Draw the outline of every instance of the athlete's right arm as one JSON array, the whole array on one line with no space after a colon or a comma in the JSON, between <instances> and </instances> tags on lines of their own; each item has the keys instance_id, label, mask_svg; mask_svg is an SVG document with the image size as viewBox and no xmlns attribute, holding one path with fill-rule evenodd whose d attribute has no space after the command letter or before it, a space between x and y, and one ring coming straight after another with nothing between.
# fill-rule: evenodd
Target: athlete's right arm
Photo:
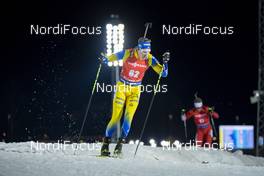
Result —
<instances>
[{"instance_id":1,"label":"athlete's right arm","mask_svg":"<svg viewBox=\"0 0 264 176\"><path fill-rule=\"evenodd\" d=\"M193 114L192 110L187 111L189 112L183 113L181 117L182 121L185 121L189 119L193 116Z\"/></svg>"},{"instance_id":2,"label":"athlete's right arm","mask_svg":"<svg viewBox=\"0 0 264 176\"><path fill-rule=\"evenodd\" d=\"M104 63L112 62L114 61L123 60L129 57L130 53L130 50L126 49L127 50L123 50L119 52L112 54L109 56L103 55L103 59L102 59Z\"/></svg>"},{"instance_id":3,"label":"athlete's right arm","mask_svg":"<svg viewBox=\"0 0 264 176\"><path fill-rule=\"evenodd\" d=\"M189 111L185 113L186 117L186 120L190 119L194 114L195 113L191 110L189 110Z\"/></svg>"}]
</instances>

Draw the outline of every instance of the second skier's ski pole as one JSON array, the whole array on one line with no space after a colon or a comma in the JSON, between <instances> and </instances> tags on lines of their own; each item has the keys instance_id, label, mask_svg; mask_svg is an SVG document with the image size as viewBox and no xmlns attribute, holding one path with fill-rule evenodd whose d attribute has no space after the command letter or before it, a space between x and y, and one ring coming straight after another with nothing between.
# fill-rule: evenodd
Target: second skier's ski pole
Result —
<instances>
[{"instance_id":1,"label":"second skier's ski pole","mask_svg":"<svg viewBox=\"0 0 264 176\"><path fill-rule=\"evenodd\" d=\"M185 142L187 142L187 128L186 119L183 121L184 123L185 137ZM185 113L185 109L183 109L182 108L181 115L184 115Z\"/></svg>"},{"instance_id":2,"label":"second skier's ski pole","mask_svg":"<svg viewBox=\"0 0 264 176\"><path fill-rule=\"evenodd\" d=\"M219 133L217 133L215 125L214 120L211 113L214 111L214 107L210 107L212 108L209 108L209 114L211 122L211 124L213 128L214 133L217 138L218 134Z\"/></svg>"}]
</instances>

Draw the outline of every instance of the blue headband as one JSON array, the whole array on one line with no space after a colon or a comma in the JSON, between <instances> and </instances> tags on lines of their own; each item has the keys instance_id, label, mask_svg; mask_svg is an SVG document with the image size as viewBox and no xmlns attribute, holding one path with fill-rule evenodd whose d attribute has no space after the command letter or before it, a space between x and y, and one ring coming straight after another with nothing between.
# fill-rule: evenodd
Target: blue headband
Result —
<instances>
[{"instance_id":1,"label":"blue headband","mask_svg":"<svg viewBox=\"0 0 264 176\"><path fill-rule=\"evenodd\" d=\"M138 43L138 48L141 49L151 49L151 43L149 42L140 42L142 43Z\"/></svg>"}]
</instances>

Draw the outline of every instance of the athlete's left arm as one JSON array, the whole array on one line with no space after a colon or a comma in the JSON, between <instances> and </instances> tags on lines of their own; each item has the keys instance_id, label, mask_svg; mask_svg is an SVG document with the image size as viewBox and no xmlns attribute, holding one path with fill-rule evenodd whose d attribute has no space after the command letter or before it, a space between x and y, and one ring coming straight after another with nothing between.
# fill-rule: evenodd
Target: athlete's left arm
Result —
<instances>
[{"instance_id":1,"label":"athlete's left arm","mask_svg":"<svg viewBox=\"0 0 264 176\"><path fill-rule=\"evenodd\" d=\"M156 73L160 74L162 71L162 75L160 76L164 77L167 77L168 73L168 64L166 63L165 62L162 66L155 57L151 55L150 60L150 64L152 68Z\"/></svg>"},{"instance_id":2,"label":"athlete's left arm","mask_svg":"<svg viewBox=\"0 0 264 176\"><path fill-rule=\"evenodd\" d=\"M220 118L219 117L219 114L216 112L212 112L212 117L216 119Z\"/></svg>"},{"instance_id":3,"label":"athlete's left arm","mask_svg":"<svg viewBox=\"0 0 264 176\"><path fill-rule=\"evenodd\" d=\"M219 114L213 110L215 109L207 106L205 106L205 109L207 113L210 113L213 118L218 119L219 118Z\"/></svg>"}]
</instances>

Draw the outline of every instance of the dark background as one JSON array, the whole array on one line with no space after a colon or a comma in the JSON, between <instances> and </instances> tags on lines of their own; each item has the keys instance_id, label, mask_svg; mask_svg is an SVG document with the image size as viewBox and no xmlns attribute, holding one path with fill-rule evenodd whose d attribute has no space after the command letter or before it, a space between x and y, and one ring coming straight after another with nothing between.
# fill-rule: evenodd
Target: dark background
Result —
<instances>
[{"instance_id":1,"label":"dark background","mask_svg":"<svg viewBox=\"0 0 264 176\"><path fill-rule=\"evenodd\" d=\"M127 2L75 1L23 2L17 3L11 3L4 6L1 37L2 44L0 101L1 105L1 118L0 125L1 132L7 132L9 140L23 141L30 139L41 139L45 133L52 140L75 136L79 131L98 65L97 57L105 48L105 29L101 35L82 36L64 35L30 35L30 24L36 24L50 26L61 24L69 24L73 26L104 26L110 19L110 14L119 14L121 20L125 25L125 48L134 47L138 38L144 34L144 22L153 22L153 27L149 31L148 37L152 39L152 52L158 59L168 49L171 53L171 60L169 64L169 76L160 83L168 85L168 94L157 94L145 132L144 139L151 137L158 139L167 138L171 136L175 139L184 140L183 124L180 119L180 112L182 108L192 108L193 104L194 94L197 90L205 105L214 106L221 117L215 124L243 124L256 125L256 105L251 105L249 99L253 90L257 89L258 47L258 15L257 1L244 2L240 1L177 1L173 2L165 1L131 1ZM100 94L94 94L93 101L83 135L88 136L103 135L106 126L111 114L111 94ZM190 24L201 24L205 26L234 26L234 35L162 35L162 24L170 24L176 26L186 26ZM133 123L129 138L137 138L143 125L152 94L143 93ZM111 69L104 65L98 82L111 83ZM155 84L158 78L157 74L150 69L146 74L143 83ZM193 138L195 134L195 127L192 121L188 122L189 137ZM173 119L168 119L171 113Z\"/></svg>"}]
</instances>

